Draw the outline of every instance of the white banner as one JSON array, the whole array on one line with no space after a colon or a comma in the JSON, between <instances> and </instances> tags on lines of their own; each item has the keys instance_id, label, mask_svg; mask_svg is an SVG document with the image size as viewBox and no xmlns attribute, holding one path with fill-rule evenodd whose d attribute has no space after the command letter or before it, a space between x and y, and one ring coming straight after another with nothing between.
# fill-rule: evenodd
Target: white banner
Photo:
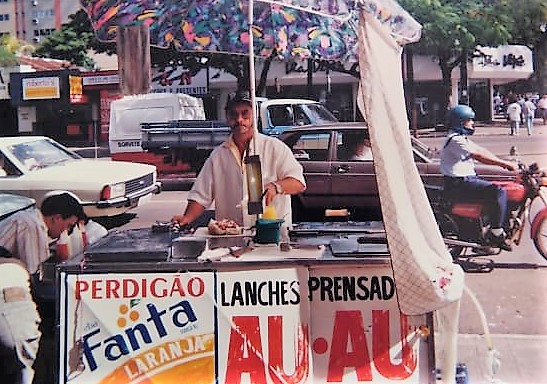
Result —
<instances>
[{"instance_id":1,"label":"white banner","mask_svg":"<svg viewBox=\"0 0 547 384\"><path fill-rule=\"evenodd\" d=\"M533 63L533 53L528 47L517 45L507 45L509 46L489 47L480 47L476 49L470 70L470 77L475 78L484 78L497 79L495 78L510 79L527 78L534 72Z\"/></svg>"},{"instance_id":2,"label":"white banner","mask_svg":"<svg viewBox=\"0 0 547 384\"><path fill-rule=\"evenodd\" d=\"M203 69L193 76L188 69L180 66L169 66L165 67L156 67L152 68L152 76L151 93L181 93L198 96L201 95L206 95L208 92L207 69Z\"/></svg>"}]
</instances>

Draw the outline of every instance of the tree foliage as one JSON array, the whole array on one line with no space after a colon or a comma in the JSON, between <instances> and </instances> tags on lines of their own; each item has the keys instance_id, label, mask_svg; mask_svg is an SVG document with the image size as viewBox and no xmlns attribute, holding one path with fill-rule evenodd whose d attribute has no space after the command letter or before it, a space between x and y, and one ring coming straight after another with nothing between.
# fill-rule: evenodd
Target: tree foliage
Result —
<instances>
[{"instance_id":1,"label":"tree foliage","mask_svg":"<svg viewBox=\"0 0 547 384\"><path fill-rule=\"evenodd\" d=\"M83 67L87 69L94 69L95 63L88 54L88 49L92 46L92 42L95 38L91 28L91 25L84 11L78 11L77 13L69 16L69 22L62 25L61 29L55 31L50 35L39 45L34 53L34 56L51 58L68 61L75 65Z\"/></svg>"},{"instance_id":2,"label":"tree foliage","mask_svg":"<svg viewBox=\"0 0 547 384\"><path fill-rule=\"evenodd\" d=\"M473 53L477 46L495 46L507 44L523 44L538 49L541 41L546 41L539 28L547 19L547 3L543 0L399 0L400 5L423 25L422 38L413 48L416 53L435 56L441 69L445 94L445 106L448 105L451 85L450 81L452 70L468 59Z\"/></svg>"},{"instance_id":3,"label":"tree foliage","mask_svg":"<svg viewBox=\"0 0 547 384\"><path fill-rule=\"evenodd\" d=\"M533 48L540 65L536 62L535 70L541 74L541 68L545 65L547 34L541 32L540 26L547 23L547 1L539 0L399 0L400 5L423 25L422 39L412 47L416 53L434 56L440 67L445 88L445 105L447 105L451 86L451 72L470 56L478 45L487 46L495 46L509 43L526 45ZM87 53L89 48L101 53L112 54L116 52L116 44L112 42L101 42L96 38L88 16L83 9L69 17L69 22L45 40L36 51L37 56L67 60L74 64L91 69L95 65ZM195 72L204 67L223 70L237 78L238 88L248 87L249 78L248 57L242 56L210 53L178 52L173 47L165 48L151 47L151 62L156 65L166 65L171 62L182 65ZM265 82L261 81L257 90L259 95L265 86ZM268 67L273 57L266 59L265 71ZM0 43L0 61L4 58ZM265 79L266 74L262 72L260 79Z\"/></svg>"},{"instance_id":4,"label":"tree foliage","mask_svg":"<svg viewBox=\"0 0 547 384\"><path fill-rule=\"evenodd\" d=\"M10 35L5 35L0 38L0 66L4 67L8 67L13 66L17 64L17 56L22 53L23 55L31 53L34 51L34 47L31 45Z\"/></svg>"},{"instance_id":5,"label":"tree foliage","mask_svg":"<svg viewBox=\"0 0 547 384\"><path fill-rule=\"evenodd\" d=\"M496 1L488 0L400 0L401 5L423 26L422 37L414 48L417 53L434 56L438 62L441 70L445 97L444 104L447 108L451 91L451 73L462 61L466 61L469 53L472 53L477 45L494 46L507 43L511 37L510 32L513 20L503 8L507 0Z\"/></svg>"}]
</instances>

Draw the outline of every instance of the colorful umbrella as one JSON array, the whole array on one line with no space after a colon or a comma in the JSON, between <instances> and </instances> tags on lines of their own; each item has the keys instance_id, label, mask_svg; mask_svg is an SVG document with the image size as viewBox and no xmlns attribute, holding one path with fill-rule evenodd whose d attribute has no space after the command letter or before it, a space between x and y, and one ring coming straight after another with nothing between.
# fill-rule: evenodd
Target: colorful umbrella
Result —
<instances>
[{"instance_id":1,"label":"colorful umbrella","mask_svg":"<svg viewBox=\"0 0 547 384\"><path fill-rule=\"evenodd\" d=\"M253 35L253 55L260 57L268 57L275 51L281 58L313 58L325 60L357 61L357 24L359 8L372 14L390 29L394 37L401 43L416 41L420 35L421 26L393 0L362 0L357 2L346 0L287 0L279 1L255 0L253 8L252 28L249 29L249 2L240 0L148 0L133 2L118 0L81 0L82 5L89 15L99 40L112 41L116 36L116 27L144 24L150 26L150 44L161 47L172 45L179 51L208 52L223 52L233 54L249 54L250 29Z\"/></svg>"}]
</instances>

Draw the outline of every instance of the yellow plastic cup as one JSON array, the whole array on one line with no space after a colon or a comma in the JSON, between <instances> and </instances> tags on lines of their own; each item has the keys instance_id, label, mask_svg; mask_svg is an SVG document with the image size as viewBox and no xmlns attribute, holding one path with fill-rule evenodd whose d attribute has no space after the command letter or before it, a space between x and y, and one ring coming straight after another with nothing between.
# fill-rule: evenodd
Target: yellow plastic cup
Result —
<instances>
[{"instance_id":1,"label":"yellow plastic cup","mask_svg":"<svg viewBox=\"0 0 547 384\"><path fill-rule=\"evenodd\" d=\"M277 213L274 206L273 205L269 205L267 206L266 206L262 215L262 218L265 219L269 220L273 220L277 219Z\"/></svg>"}]
</instances>

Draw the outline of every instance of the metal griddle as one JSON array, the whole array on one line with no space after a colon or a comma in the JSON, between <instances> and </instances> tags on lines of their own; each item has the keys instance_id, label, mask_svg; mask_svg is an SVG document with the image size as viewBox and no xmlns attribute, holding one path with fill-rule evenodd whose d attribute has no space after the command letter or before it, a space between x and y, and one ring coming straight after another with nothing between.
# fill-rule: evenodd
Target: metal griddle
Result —
<instances>
[{"instance_id":1,"label":"metal griddle","mask_svg":"<svg viewBox=\"0 0 547 384\"><path fill-rule=\"evenodd\" d=\"M385 231L382 222L360 222L344 221L342 222L304 222L295 224L293 228L290 232L291 244L296 247L310 245L323 245L328 246L333 257L375 257L379 255L389 255Z\"/></svg>"},{"instance_id":2,"label":"metal griddle","mask_svg":"<svg viewBox=\"0 0 547 384\"><path fill-rule=\"evenodd\" d=\"M106 236L87 248L84 254L87 260L98 262L113 262L165 261L169 259L172 237L177 236L169 232L160 233L154 232L149 228L142 229L132 229L128 230L111 232Z\"/></svg>"}]
</instances>

